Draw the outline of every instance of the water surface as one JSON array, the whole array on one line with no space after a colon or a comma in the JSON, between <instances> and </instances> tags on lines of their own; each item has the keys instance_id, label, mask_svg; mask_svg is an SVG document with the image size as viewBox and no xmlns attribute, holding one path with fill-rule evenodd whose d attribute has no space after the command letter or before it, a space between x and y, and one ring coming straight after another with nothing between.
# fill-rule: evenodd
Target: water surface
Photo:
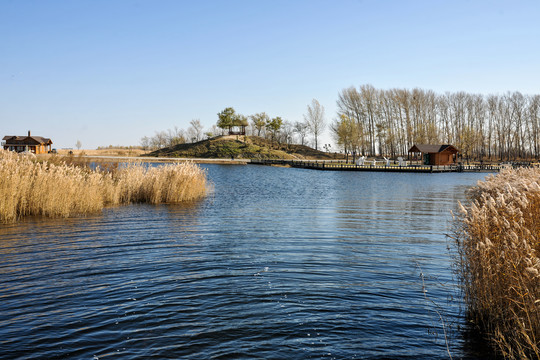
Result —
<instances>
[{"instance_id":1,"label":"water surface","mask_svg":"<svg viewBox=\"0 0 540 360\"><path fill-rule=\"evenodd\" d=\"M27 219L17 224L0 226L0 359L149 359L153 358L218 359L379 359L448 359L443 324L463 324L456 302L447 302L455 292L445 234L450 231L450 212L465 195L465 190L486 174L416 174L353 172L332 172L253 166L207 165L214 190L205 200L185 205L137 205L105 209L102 213L78 219ZM454 358L475 358L469 345L455 331L449 334L449 348ZM445 316L441 323L436 309Z\"/></svg>"}]
</instances>

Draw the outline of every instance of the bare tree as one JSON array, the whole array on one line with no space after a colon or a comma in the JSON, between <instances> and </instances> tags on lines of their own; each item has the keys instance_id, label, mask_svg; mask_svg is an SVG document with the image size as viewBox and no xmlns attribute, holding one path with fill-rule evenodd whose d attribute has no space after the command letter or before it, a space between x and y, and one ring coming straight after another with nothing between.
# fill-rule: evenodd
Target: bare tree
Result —
<instances>
[{"instance_id":1,"label":"bare tree","mask_svg":"<svg viewBox=\"0 0 540 360\"><path fill-rule=\"evenodd\" d=\"M414 143L443 143L455 145L466 158L478 159L491 158L496 155L502 160L538 157L540 152L540 126L539 122L540 100L539 95L529 96L516 92L509 92L503 95L482 95L463 92L437 94L430 90L416 89L410 90L404 89L378 90L369 85L364 85L357 89L353 87L342 90L339 94L337 103L339 119L332 125L334 134L340 133L338 145L349 148L358 147L359 151L373 155L381 154L404 155ZM359 136L354 136L354 143L342 134L353 129L343 117L355 122L354 131Z\"/></svg>"},{"instance_id":2,"label":"bare tree","mask_svg":"<svg viewBox=\"0 0 540 360\"><path fill-rule=\"evenodd\" d=\"M534 95L530 100L529 104L528 113L528 118L530 129L530 142L531 152L537 159L540 154L540 95Z\"/></svg>"},{"instance_id":3,"label":"bare tree","mask_svg":"<svg viewBox=\"0 0 540 360\"><path fill-rule=\"evenodd\" d=\"M187 144L188 143L193 143L197 142L197 136L194 129L191 127L190 127L186 130L185 135Z\"/></svg>"},{"instance_id":4,"label":"bare tree","mask_svg":"<svg viewBox=\"0 0 540 360\"><path fill-rule=\"evenodd\" d=\"M311 105L307 105L307 114L304 115L304 118L311 134L313 135L315 143L315 149L318 149L318 139L321 134L326 126L325 121L324 107L315 99L313 99Z\"/></svg>"},{"instance_id":5,"label":"bare tree","mask_svg":"<svg viewBox=\"0 0 540 360\"><path fill-rule=\"evenodd\" d=\"M221 129L216 126L218 125L214 124L213 124L210 131L207 134L209 138L219 136L220 132L221 134Z\"/></svg>"},{"instance_id":6,"label":"bare tree","mask_svg":"<svg viewBox=\"0 0 540 360\"><path fill-rule=\"evenodd\" d=\"M195 138L196 143L202 139L203 129L203 127L199 119L194 119L190 121L190 125L191 125L190 129L192 129L192 132Z\"/></svg>"},{"instance_id":7,"label":"bare tree","mask_svg":"<svg viewBox=\"0 0 540 360\"><path fill-rule=\"evenodd\" d=\"M142 149L146 151L149 148L150 144L150 138L146 136L142 137L144 138L141 138L140 142Z\"/></svg>"},{"instance_id":8,"label":"bare tree","mask_svg":"<svg viewBox=\"0 0 540 360\"><path fill-rule=\"evenodd\" d=\"M288 145L292 144L293 139L294 131L293 125L288 121L284 121L281 128L280 135L280 142L285 143Z\"/></svg>"},{"instance_id":9,"label":"bare tree","mask_svg":"<svg viewBox=\"0 0 540 360\"><path fill-rule=\"evenodd\" d=\"M300 139L301 145L305 145L305 141L308 134L308 127L306 123L304 122L299 121L295 121L293 128L294 133L298 134L298 135Z\"/></svg>"},{"instance_id":10,"label":"bare tree","mask_svg":"<svg viewBox=\"0 0 540 360\"><path fill-rule=\"evenodd\" d=\"M167 142L168 134L164 131L157 132L157 130L154 135L151 139L151 147L154 149L160 149L166 146Z\"/></svg>"},{"instance_id":11,"label":"bare tree","mask_svg":"<svg viewBox=\"0 0 540 360\"><path fill-rule=\"evenodd\" d=\"M355 138L353 146L356 150L357 149L363 156L366 152L369 142L367 134L368 125L365 107L363 103L361 94L353 87L345 89L338 95L337 107L338 105L338 115L342 121L344 115L349 121L353 121L355 125L354 128L358 136Z\"/></svg>"},{"instance_id":12,"label":"bare tree","mask_svg":"<svg viewBox=\"0 0 540 360\"><path fill-rule=\"evenodd\" d=\"M168 129L166 134L165 135L165 146L171 147L176 145L181 144L186 142L186 135L183 129L181 129L176 126L175 125L174 129Z\"/></svg>"},{"instance_id":13,"label":"bare tree","mask_svg":"<svg viewBox=\"0 0 540 360\"><path fill-rule=\"evenodd\" d=\"M80 140L77 140L76 145L76 146L79 151L82 146L82 144Z\"/></svg>"}]
</instances>

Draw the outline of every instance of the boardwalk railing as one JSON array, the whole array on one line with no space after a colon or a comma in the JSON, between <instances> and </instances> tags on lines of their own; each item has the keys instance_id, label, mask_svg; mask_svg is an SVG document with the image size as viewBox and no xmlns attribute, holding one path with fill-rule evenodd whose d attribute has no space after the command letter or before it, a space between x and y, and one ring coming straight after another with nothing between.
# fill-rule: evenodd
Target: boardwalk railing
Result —
<instances>
[{"instance_id":1,"label":"boardwalk railing","mask_svg":"<svg viewBox=\"0 0 540 360\"><path fill-rule=\"evenodd\" d=\"M438 173L445 172L498 172L502 167L498 165L448 165L444 166L432 165L412 165L400 166L396 164L387 165L383 162L380 164L368 164L360 165L352 163L347 163L337 160L251 160L250 164L267 165L276 165L318 170L360 171L375 171L398 172Z\"/></svg>"}]
</instances>

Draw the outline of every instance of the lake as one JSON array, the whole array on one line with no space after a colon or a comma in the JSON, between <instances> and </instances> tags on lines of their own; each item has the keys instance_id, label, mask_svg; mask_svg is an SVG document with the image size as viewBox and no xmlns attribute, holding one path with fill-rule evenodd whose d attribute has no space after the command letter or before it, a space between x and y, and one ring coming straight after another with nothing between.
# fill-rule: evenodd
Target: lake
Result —
<instances>
[{"instance_id":1,"label":"lake","mask_svg":"<svg viewBox=\"0 0 540 360\"><path fill-rule=\"evenodd\" d=\"M113 208L85 218L60 219L28 218L16 224L0 225L0 359L309 359L448 359L447 343L453 358L475 359L479 356L457 328L465 323L459 307L448 247L453 242L444 235L451 231L451 210L466 198L465 190L487 175L470 173L422 174L319 171L248 165L205 165L213 188L207 199L184 205L137 205Z\"/></svg>"}]
</instances>

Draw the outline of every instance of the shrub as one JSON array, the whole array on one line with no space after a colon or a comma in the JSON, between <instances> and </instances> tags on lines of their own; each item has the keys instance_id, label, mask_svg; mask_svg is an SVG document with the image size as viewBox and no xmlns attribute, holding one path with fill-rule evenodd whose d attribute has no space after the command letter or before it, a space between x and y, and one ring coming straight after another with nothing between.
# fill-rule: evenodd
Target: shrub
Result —
<instances>
[{"instance_id":1,"label":"shrub","mask_svg":"<svg viewBox=\"0 0 540 360\"><path fill-rule=\"evenodd\" d=\"M457 218L455 235L459 255L457 262L458 274L463 286L463 291L469 319L482 331L496 350L506 358L517 359L540 358L540 261L539 257L540 245L540 169L526 169L506 170L479 183L471 192L472 203L466 207L461 206L461 213Z\"/></svg>"}]
</instances>

